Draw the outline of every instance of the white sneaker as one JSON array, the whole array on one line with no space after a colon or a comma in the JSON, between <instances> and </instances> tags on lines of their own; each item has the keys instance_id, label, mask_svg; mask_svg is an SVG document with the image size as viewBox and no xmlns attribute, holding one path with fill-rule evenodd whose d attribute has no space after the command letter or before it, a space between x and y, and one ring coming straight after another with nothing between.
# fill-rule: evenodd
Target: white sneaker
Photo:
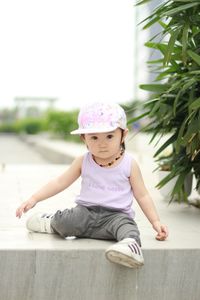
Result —
<instances>
[{"instance_id":1,"label":"white sneaker","mask_svg":"<svg viewBox=\"0 0 200 300\"><path fill-rule=\"evenodd\" d=\"M142 266L144 264L144 260L141 249L137 242L132 238L126 238L121 241L117 243L116 243L108 248L105 253L107 259L112 262L123 265L130 268L134 268Z\"/></svg>"},{"instance_id":2,"label":"white sneaker","mask_svg":"<svg viewBox=\"0 0 200 300\"><path fill-rule=\"evenodd\" d=\"M53 214L40 213L36 213L33 215L27 220L26 225L27 229L31 231L37 232L48 233L54 233L54 232L51 226L51 220L53 216Z\"/></svg>"}]
</instances>

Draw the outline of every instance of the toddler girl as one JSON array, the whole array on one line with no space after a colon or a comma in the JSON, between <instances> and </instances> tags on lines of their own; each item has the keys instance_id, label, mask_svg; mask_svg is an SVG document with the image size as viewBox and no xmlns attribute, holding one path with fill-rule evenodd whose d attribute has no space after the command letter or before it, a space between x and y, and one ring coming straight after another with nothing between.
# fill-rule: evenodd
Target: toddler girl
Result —
<instances>
[{"instance_id":1,"label":"toddler girl","mask_svg":"<svg viewBox=\"0 0 200 300\"><path fill-rule=\"evenodd\" d=\"M81 109L78 118L78 122L79 128L71 132L71 134L78 134L87 147L88 152L74 160L71 165L63 174L51 181L32 196L17 209L16 216L20 218L23 214L35 206L38 202L46 199L62 191L68 187L77 179L81 176L82 178L80 194L76 197L76 207L62 211L58 211L54 214L36 213L27 220L27 226L28 230L36 232L56 233L63 237L71 236L75 236L79 238L87 238L111 240L118 241L106 250L105 255L109 261L133 268L144 265L144 261L141 248L140 234L136 223L134 220L135 213L132 207L134 197L157 233L156 240L165 240L168 235L167 227L160 222L156 209L143 181L139 166L132 156L125 151L125 146L124 142L128 132L126 125L126 116L124 110L117 104L96 103Z\"/></svg>"}]
</instances>

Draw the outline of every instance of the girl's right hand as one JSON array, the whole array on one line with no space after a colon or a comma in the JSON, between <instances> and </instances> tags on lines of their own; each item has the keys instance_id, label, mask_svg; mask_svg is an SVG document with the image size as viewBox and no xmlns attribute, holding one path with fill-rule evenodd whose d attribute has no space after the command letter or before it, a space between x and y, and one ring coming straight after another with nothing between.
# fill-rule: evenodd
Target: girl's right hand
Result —
<instances>
[{"instance_id":1,"label":"girl's right hand","mask_svg":"<svg viewBox=\"0 0 200 300\"><path fill-rule=\"evenodd\" d=\"M16 213L16 217L21 218L22 214L25 213L36 205L37 201L35 199L31 198L30 199L24 202L17 208Z\"/></svg>"}]
</instances>

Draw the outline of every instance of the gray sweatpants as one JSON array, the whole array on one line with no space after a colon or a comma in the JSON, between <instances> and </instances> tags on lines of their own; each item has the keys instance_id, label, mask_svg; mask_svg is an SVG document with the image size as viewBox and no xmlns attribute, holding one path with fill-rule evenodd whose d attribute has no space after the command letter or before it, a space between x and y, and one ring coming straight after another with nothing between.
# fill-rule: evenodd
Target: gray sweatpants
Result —
<instances>
[{"instance_id":1,"label":"gray sweatpants","mask_svg":"<svg viewBox=\"0 0 200 300\"><path fill-rule=\"evenodd\" d=\"M115 240L119 241L125 238L134 238L141 246L140 235L137 225L134 220L130 218L127 214L107 209L102 207L96 206L92 207L88 207L77 205L76 207L62 211L57 211L53 217L51 221L51 225L54 231L63 237L74 236L82 238L104 239L107 240Z\"/></svg>"}]
</instances>

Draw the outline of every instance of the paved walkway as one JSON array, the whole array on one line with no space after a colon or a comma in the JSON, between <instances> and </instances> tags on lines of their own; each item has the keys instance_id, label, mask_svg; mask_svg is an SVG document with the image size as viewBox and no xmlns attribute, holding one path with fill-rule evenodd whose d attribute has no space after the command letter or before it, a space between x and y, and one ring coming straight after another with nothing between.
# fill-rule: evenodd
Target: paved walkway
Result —
<instances>
[{"instance_id":1,"label":"paved walkway","mask_svg":"<svg viewBox=\"0 0 200 300\"><path fill-rule=\"evenodd\" d=\"M47 164L48 162L47 160L38 153L33 150L29 145L22 142L21 142L17 136L10 134L0 134L0 165L4 164Z\"/></svg>"},{"instance_id":2,"label":"paved walkway","mask_svg":"<svg viewBox=\"0 0 200 300\"><path fill-rule=\"evenodd\" d=\"M32 211L28 213L20 220L16 219L15 214L16 207L23 201L27 199L30 195L44 183L64 171L68 167L63 164L47 164L46 160L42 158L31 148L15 137L8 137L4 136L0 138L0 154L1 162L6 163L6 166L1 168L0 173L0 202L1 206L0 215L0 232L1 248L27 248L36 246L49 248L66 247L65 241L48 235L34 234L28 233L25 228L25 222L27 217L35 211L42 211L53 212L58 209L62 209L74 206L74 198L78 193L80 186L79 180L68 189L52 198L38 204ZM174 203L168 206L168 201L165 201L159 191L155 189L155 185L158 179L157 174L152 172L155 166L152 160L152 148L148 147L147 140L143 137L134 140L137 144L128 145L128 150L133 152L140 164L146 184L154 200L159 212L161 219L169 226L170 234L168 241L164 242L158 242L154 239L155 233L141 211L136 204L136 217L141 233L144 248L172 248L177 249L181 248L192 249L200 248L200 210L190 206ZM72 148L74 147L74 153L78 151L79 145L70 144ZM33 245L33 240L37 243ZM64 142L66 146L69 144Z\"/></svg>"}]
</instances>

